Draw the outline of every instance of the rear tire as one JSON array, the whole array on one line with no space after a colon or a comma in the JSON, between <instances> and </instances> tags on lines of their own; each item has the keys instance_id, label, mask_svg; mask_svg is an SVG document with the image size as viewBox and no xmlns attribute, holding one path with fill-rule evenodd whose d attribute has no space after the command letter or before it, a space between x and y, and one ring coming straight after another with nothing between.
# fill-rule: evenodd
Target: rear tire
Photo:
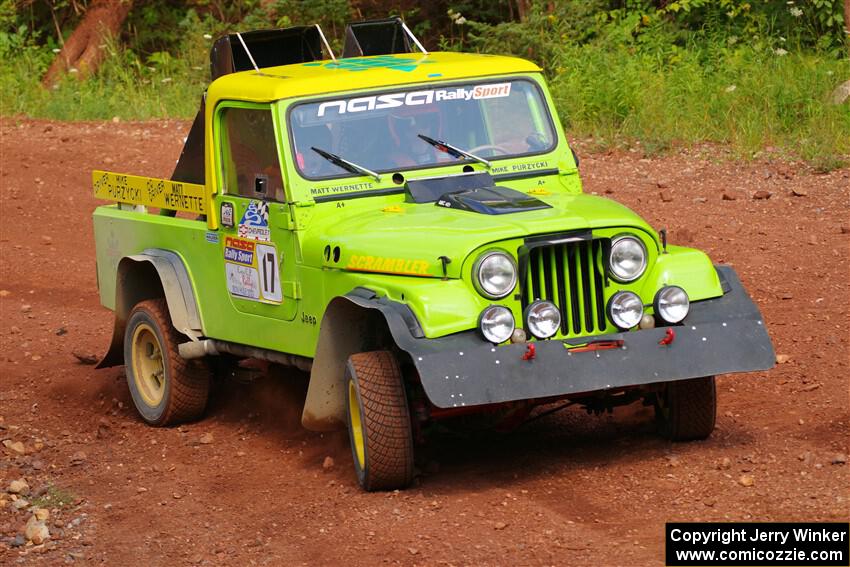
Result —
<instances>
[{"instance_id":1,"label":"rear tire","mask_svg":"<svg viewBox=\"0 0 850 567\"><path fill-rule=\"evenodd\" d=\"M153 299L140 302L131 311L125 332L124 343L125 368L129 389L135 406L144 421L153 426L173 425L198 418L204 412L209 394L211 373L208 363L202 359L192 360L183 359L178 352L178 345L186 339L173 328L165 299Z\"/></svg>"},{"instance_id":2,"label":"rear tire","mask_svg":"<svg viewBox=\"0 0 850 567\"><path fill-rule=\"evenodd\" d=\"M345 376L347 418L355 470L359 484L366 491L402 489L409 486L413 479L414 461L411 420L400 369L394 355L388 351L376 351L355 354L349 357L346 365Z\"/></svg>"},{"instance_id":3,"label":"rear tire","mask_svg":"<svg viewBox=\"0 0 850 567\"><path fill-rule=\"evenodd\" d=\"M710 436L715 426L716 414L716 389L714 376L677 381L668 383L664 389L656 395L655 411L659 434L673 441L684 441L705 439Z\"/></svg>"}]
</instances>

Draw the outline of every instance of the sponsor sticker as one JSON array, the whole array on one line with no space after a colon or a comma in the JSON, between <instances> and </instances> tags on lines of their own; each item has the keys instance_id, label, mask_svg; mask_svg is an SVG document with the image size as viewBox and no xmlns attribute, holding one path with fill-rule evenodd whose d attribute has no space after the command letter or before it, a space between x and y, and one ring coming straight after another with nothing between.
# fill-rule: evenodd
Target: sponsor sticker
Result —
<instances>
[{"instance_id":1,"label":"sponsor sticker","mask_svg":"<svg viewBox=\"0 0 850 567\"><path fill-rule=\"evenodd\" d=\"M234 207L232 203L228 202L221 203L220 214L220 219L222 225L228 228L232 228L235 226L234 219Z\"/></svg>"},{"instance_id":2,"label":"sponsor sticker","mask_svg":"<svg viewBox=\"0 0 850 567\"><path fill-rule=\"evenodd\" d=\"M232 294L248 299L255 300L260 300L259 287L259 277L256 269L229 262L225 264L228 291Z\"/></svg>"},{"instance_id":3,"label":"sponsor sticker","mask_svg":"<svg viewBox=\"0 0 850 567\"><path fill-rule=\"evenodd\" d=\"M270 241L270 231L268 221L268 204L264 202L251 200L245 212L239 222L238 231L238 235L243 238L262 241Z\"/></svg>"},{"instance_id":4,"label":"sponsor sticker","mask_svg":"<svg viewBox=\"0 0 850 567\"><path fill-rule=\"evenodd\" d=\"M282 299L282 291L279 274L279 265L277 252L274 245L236 237L226 237L223 249L228 290L233 295L241 298L268 303L280 303Z\"/></svg>"},{"instance_id":5,"label":"sponsor sticker","mask_svg":"<svg viewBox=\"0 0 850 567\"><path fill-rule=\"evenodd\" d=\"M226 261L252 266L254 259L254 253L249 251L242 250L230 247L225 247L224 252L224 257Z\"/></svg>"},{"instance_id":6,"label":"sponsor sticker","mask_svg":"<svg viewBox=\"0 0 850 567\"><path fill-rule=\"evenodd\" d=\"M504 97L509 96L511 91L511 82L480 85L468 87L433 89L360 97L343 100L329 101L318 104L317 117L322 117L331 112L339 114L353 113L406 106L416 106L449 101L465 101Z\"/></svg>"},{"instance_id":7,"label":"sponsor sticker","mask_svg":"<svg viewBox=\"0 0 850 567\"><path fill-rule=\"evenodd\" d=\"M209 231L205 233L205 238L207 242L215 244L219 243L219 236L217 232L215 232Z\"/></svg>"}]
</instances>

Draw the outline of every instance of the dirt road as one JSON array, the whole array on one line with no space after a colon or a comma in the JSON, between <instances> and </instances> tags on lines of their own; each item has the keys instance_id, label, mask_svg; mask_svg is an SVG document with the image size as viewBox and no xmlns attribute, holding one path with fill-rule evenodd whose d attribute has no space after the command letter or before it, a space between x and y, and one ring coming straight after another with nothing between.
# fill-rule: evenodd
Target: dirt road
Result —
<instances>
[{"instance_id":1,"label":"dirt road","mask_svg":"<svg viewBox=\"0 0 850 567\"><path fill-rule=\"evenodd\" d=\"M111 314L99 306L90 214L97 203L91 196L90 171L97 168L168 177L189 126L184 122L70 124L0 120L0 291L0 442L0 537L0 565L169 565L662 565L664 522L675 520L847 520L850 494L847 459L850 425L848 325L850 290L850 169L819 175L799 165L763 161L747 164L711 158L712 149L650 160L628 152L588 155L581 164L587 189L625 202L658 227L667 226L671 242L702 247L717 261L733 265L760 306L783 363L770 372L719 378L718 429L708 442L672 445L654 436L648 409L623 409L601 418L568 411L506 435L446 436L423 451L423 472L415 488L399 493L363 494L356 486L345 434L319 435L298 428L304 376L280 371L248 384L220 384L205 420L176 429L153 429L142 424L132 408L121 368L97 371L71 354L102 355L111 332ZM6 487L23 476L31 490L25 499L49 509L50 541L18 546L29 512L16 507Z\"/></svg>"}]
</instances>

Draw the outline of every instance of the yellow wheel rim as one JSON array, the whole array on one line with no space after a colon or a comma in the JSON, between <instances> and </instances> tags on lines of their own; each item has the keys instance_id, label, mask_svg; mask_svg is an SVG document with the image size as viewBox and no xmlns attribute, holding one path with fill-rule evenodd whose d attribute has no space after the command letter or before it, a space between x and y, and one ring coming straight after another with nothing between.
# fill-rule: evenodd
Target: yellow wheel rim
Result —
<instances>
[{"instance_id":1,"label":"yellow wheel rim","mask_svg":"<svg viewBox=\"0 0 850 567\"><path fill-rule=\"evenodd\" d=\"M164 362L161 345L153 329L147 323L142 323L135 329L132 340L132 352L133 378L138 391L146 404L151 407L155 407L159 405L164 397L165 389Z\"/></svg>"},{"instance_id":2,"label":"yellow wheel rim","mask_svg":"<svg viewBox=\"0 0 850 567\"><path fill-rule=\"evenodd\" d=\"M360 469L364 469L365 465L365 449L361 418L360 408L355 387L353 380L350 380L348 385L349 411L352 443L355 456L358 462Z\"/></svg>"}]
</instances>

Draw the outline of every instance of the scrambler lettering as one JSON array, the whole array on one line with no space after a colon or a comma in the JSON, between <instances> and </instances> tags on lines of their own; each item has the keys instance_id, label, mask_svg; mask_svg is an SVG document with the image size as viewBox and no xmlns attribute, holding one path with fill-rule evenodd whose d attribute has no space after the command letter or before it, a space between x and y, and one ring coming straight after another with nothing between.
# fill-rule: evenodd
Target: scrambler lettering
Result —
<instances>
[{"instance_id":1,"label":"scrambler lettering","mask_svg":"<svg viewBox=\"0 0 850 567\"><path fill-rule=\"evenodd\" d=\"M421 260L412 260L401 258L391 258L356 255L352 255L348 262L347 269L356 271L377 272L411 275L427 275L428 271L429 263Z\"/></svg>"}]
</instances>

